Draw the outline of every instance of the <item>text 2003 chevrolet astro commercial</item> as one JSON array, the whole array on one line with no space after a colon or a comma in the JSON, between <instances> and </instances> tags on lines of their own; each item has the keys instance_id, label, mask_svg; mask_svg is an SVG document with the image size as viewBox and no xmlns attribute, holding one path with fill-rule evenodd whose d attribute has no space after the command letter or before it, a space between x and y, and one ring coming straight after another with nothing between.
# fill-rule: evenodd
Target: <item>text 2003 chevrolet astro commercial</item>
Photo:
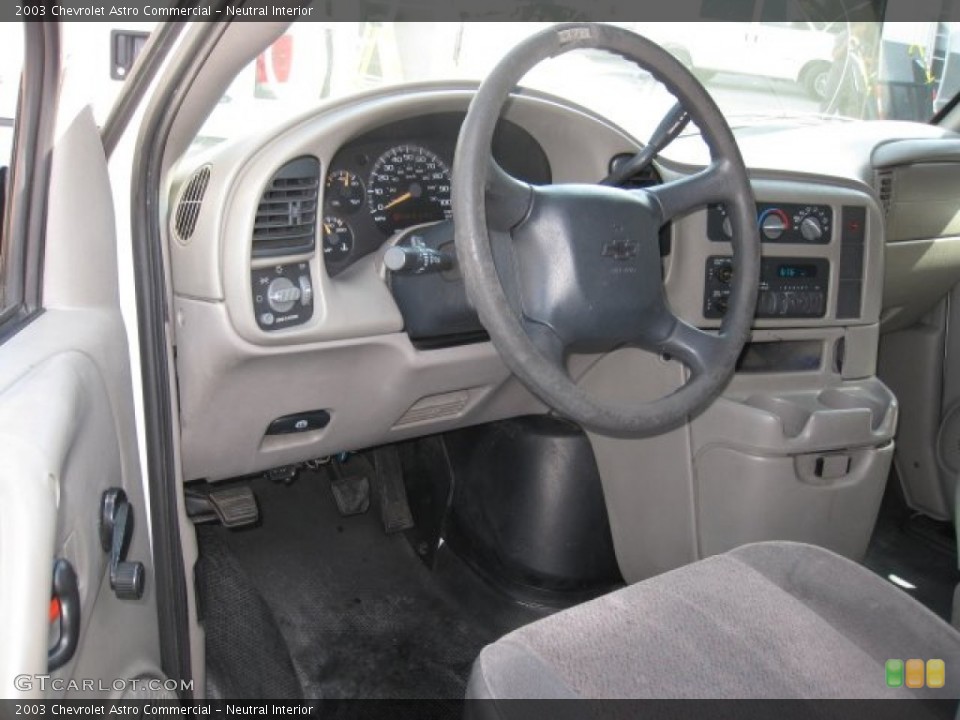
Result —
<instances>
[{"instance_id":1,"label":"text 2003 chevrolet astro commercial","mask_svg":"<svg viewBox=\"0 0 960 720\"><path fill-rule=\"evenodd\" d=\"M313 7L260 6L248 8L231 6L223 10L208 6L178 7L153 6L133 7L121 5L99 5L92 4L76 6L15 5L15 17L30 18L41 18L48 17L70 19L103 18L118 17L135 18L193 19L218 16L231 17L235 16L273 18L308 18L312 13Z\"/></svg>"}]
</instances>

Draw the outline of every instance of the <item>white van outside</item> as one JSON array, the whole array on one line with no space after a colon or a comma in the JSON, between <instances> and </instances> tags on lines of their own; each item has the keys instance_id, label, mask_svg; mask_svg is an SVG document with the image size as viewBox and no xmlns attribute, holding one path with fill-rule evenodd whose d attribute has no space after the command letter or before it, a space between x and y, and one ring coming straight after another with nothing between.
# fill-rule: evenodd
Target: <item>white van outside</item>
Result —
<instances>
[{"instance_id":1,"label":"white van outside","mask_svg":"<svg viewBox=\"0 0 960 720\"><path fill-rule=\"evenodd\" d=\"M827 94L827 82L837 36L821 23L754 20L746 22L682 23L678 22L637 24L633 29L649 37L669 50L703 80L708 80L718 73L728 73L795 82L814 99L820 100ZM757 3L760 18L765 3Z\"/></svg>"}]
</instances>

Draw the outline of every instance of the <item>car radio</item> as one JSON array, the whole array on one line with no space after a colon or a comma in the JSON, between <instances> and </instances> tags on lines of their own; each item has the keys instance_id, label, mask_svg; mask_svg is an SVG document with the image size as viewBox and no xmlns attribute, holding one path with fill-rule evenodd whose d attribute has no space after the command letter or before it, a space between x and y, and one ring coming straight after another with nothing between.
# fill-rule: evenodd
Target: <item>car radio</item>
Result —
<instances>
[{"instance_id":1,"label":"car radio","mask_svg":"<svg viewBox=\"0 0 960 720\"><path fill-rule=\"evenodd\" d=\"M821 258L804 258L770 257L761 259L761 271L756 313L757 318L820 318L825 316L826 312L830 265L828 260ZM733 276L733 264L731 256L710 256L706 263L704 297L704 317L712 319L723 317L727 310L731 293L731 283Z\"/></svg>"}]
</instances>

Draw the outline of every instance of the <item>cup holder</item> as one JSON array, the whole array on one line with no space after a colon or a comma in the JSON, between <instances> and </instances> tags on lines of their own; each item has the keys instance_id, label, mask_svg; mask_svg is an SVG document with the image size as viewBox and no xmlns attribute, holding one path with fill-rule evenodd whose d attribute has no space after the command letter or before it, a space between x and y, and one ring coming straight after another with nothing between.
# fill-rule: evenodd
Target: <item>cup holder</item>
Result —
<instances>
[{"instance_id":1,"label":"cup holder","mask_svg":"<svg viewBox=\"0 0 960 720\"><path fill-rule=\"evenodd\" d=\"M821 392L818 396L818 402L827 408L838 410L868 410L871 415L871 428L876 431L881 426L890 406L890 398L881 398L867 391L856 388L830 388Z\"/></svg>"},{"instance_id":2,"label":"cup holder","mask_svg":"<svg viewBox=\"0 0 960 720\"><path fill-rule=\"evenodd\" d=\"M897 402L885 387L877 383L823 389L779 395L758 393L742 401L743 405L779 419L782 430L782 438L792 440L804 435L811 443L837 443L837 447L875 442L889 420Z\"/></svg>"},{"instance_id":3,"label":"cup holder","mask_svg":"<svg viewBox=\"0 0 960 720\"><path fill-rule=\"evenodd\" d=\"M811 410L786 397L766 395L757 395L749 397L745 402L746 405L766 412L775 416L780 420L785 437L796 437L803 431L812 414Z\"/></svg>"}]
</instances>

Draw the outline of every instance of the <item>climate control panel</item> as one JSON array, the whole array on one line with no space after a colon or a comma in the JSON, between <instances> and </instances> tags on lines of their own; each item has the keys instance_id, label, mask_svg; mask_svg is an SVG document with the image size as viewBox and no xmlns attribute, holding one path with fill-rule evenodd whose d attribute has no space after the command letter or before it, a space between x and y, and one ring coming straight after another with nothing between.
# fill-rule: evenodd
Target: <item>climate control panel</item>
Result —
<instances>
[{"instance_id":1,"label":"climate control panel","mask_svg":"<svg viewBox=\"0 0 960 720\"><path fill-rule=\"evenodd\" d=\"M302 324L308 321L313 315L314 296L309 265L306 261L254 269L251 274L253 307L257 323L261 330L270 332Z\"/></svg>"},{"instance_id":2,"label":"climate control panel","mask_svg":"<svg viewBox=\"0 0 960 720\"><path fill-rule=\"evenodd\" d=\"M812 245L830 243L833 227L833 213L831 207L825 205L778 203L757 203L757 220L762 242ZM709 240L717 242L729 242L732 237L732 226L724 205L712 205L708 208L707 233Z\"/></svg>"},{"instance_id":3,"label":"climate control panel","mask_svg":"<svg viewBox=\"0 0 960 720\"><path fill-rule=\"evenodd\" d=\"M798 258L773 257L761 259L761 273L756 313L756 318L822 318L826 315L830 264L828 260L821 258ZM714 319L723 317L728 308L734 272L732 258L728 256L712 256L707 259L705 275L704 304L704 317Z\"/></svg>"}]
</instances>

